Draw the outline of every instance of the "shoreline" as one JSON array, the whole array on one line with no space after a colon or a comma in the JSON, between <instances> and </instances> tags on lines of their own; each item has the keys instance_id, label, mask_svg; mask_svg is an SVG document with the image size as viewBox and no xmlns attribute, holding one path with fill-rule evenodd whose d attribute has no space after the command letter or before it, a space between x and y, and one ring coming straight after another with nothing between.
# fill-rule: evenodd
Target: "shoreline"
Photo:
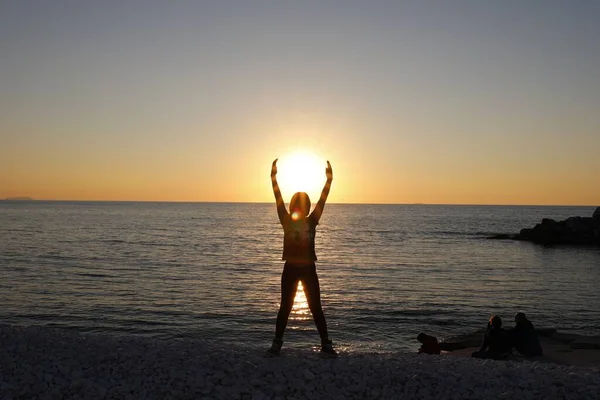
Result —
<instances>
[{"instance_id":1,"label":"shoreline","mask_svg":"<svg viewBox=\"0 0 600 400\"><path fill-rule=\"evenodd\" d=\"M417 399L444 398L511 398L521 396L528 398L566 398L595 399L600 388L600 368L588 368L525 360L518 362L473 359L469 357L437 356L398 352L385 354L342 352L337 359L325 359L317 352L292 349L282 352L281 357L265 358L266 349L249 348L242 345L217 345L200 340L163 340L135 337L116 337L105 334L84 334L57 328L0 325L0 364L3 370L0 380L0 398L52 398L77 399L115 398L240 399L244 400L263 399L413 398Z\"/></svg>"}]
</instances>

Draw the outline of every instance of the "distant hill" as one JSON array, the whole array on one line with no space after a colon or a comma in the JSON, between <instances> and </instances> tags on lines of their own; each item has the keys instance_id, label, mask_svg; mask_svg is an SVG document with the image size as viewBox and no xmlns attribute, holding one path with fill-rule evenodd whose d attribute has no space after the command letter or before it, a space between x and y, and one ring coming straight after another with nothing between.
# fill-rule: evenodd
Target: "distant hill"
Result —
<instances>
[{"instance_id":1,"label":"distant hill","mask_svg":"<svg viewBox=\"0 0 600 400\"><path fill-rule=\"evenodd\" d=\"M27 197L11 197L3 199L6 201L31 201L35 199L28 197Z\"/></svg>"}]
</instances>

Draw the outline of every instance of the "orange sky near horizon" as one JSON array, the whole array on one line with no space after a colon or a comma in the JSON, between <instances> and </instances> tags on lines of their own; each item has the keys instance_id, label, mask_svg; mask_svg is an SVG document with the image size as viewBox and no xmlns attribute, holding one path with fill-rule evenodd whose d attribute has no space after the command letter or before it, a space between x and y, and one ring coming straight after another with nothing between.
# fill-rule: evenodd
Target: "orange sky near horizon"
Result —
<instances>
[{"instance_id":1,"label":"orange sky near horizon","mask_svg":"<svg viewBox=\"0 0 600 400\"><path fill-rule=\"evenodd\" d=\"M262 154L229 154L225 157L217 155L210 160L199 160L192 157L177 156L178 163L155 164L131 159L106 161L90 159L78 161L73 169L73 154L55 159L43 157L23 163L21 168L10 170L4 167L0 173L0 198L25 196L37 199L64 200L234 202L272 202L273 197L269 175L272 159L279 156L280 162L299 147L266 156ZM431 165L425 161L413 164L406 160L401 163L405 168L389 167L389 161L361 155L357 147L345 157L341 150L330 159L334 172L334 181L329 199L331 203L447 204L600 205L600 178L591 171L586 175L567 170L554 172L551 176L522 173L518 168L494 170L484 165L479 169L471 167L470 163L450 164L445 169L442 162ZM284 198L287 202L295 190L304 190L286 182L280 171L279 178ZM319 188L308 191L314 203L318 199L325 176L325 161L322 162ZM7 162L0 160L0 166Z\"/></svg>"},{"instance_id":2,"label":"orange sky near horizon","mask_svg":"<svg viewBox=\"0 0 600 400\"><path fill-rule=\"evenodd\" d=\"M34 143L21 142L17 137L15 150L0 159L0 198L25 196L37 199L64 200L233 202L271 202L273 197L269 175L273 158L283 159L299 150L312 153L322 161L320 179L325 180L325 160L330 159L335 173L329 201L338 203L441 204L599 205L600 198L600 158L593 159L596 148L579 149L576 157L564 156L561 146L547 146L544 153L535 153L534 148L541 145L522 140L511 149L510 144L492 143L478 148L472 143L468 152L460 151L461 141L432 142L428 136L406 135L385 144L377 151L369 150L369 135L359 129L341 124L331 124L317 119L311 123L259 125L254 128L254 134L238 137L235 143L226 138L208 147L202 136L195 137L191 132L181 144L152 139L119 147L112 140L123 142L124 136L117 135L111 140L95 135L57 144L51 134ZM280 181L284 198L288 201L294 191ZM318 189L308 192L314 202L319 198L321 184ZM90 147L95 151L81 151Z\"/></svg>"},{"instance_id":3,"label":"orange sky near horizon","mask_svg":"<svg viewBox=\"0 0 600 400\"><path fill-rule=\"evenodd\" d=\"M324 183L325 160L330 160L335 174L329 201L339 203L577 205L600 205L600 48L598 44L600 4L427 3L361 2L341 4L316 2L202 2L177 5L105 2L78 5L59 0L44 5L9 1L0 12L0 156L0 198L23 197L56 200L101 200L223 202L273 202L269 175L272 161L301 150L313 153L322 160L321 177ZM293 185L281 185L286 202L293 193ZM308 193L316 203L319 188Z\"/></svg>"},{"instance_id":4,"label":"orange sky near horizon","mask_svg":"<svg viewBox=\"0 0 600 400\"><path fill-rule=\"evenodd\" d=\"M324 184L326 160L330 160L334 170L334 180L328 201L337 203L444 204L600 205L600 157L595 157L596 149L600 147L600 139L575 144L577 151L566 153L561 142L515 135L510 142L495 137L468 141L456 134L434 139L426 129L402 127L408 132L392 137L374 147L368 132L376 127L366 126L367 118L352 117L328 119L316 112L311 115L292 115L287 121L263 122L274 120L272 115L257 116L215 129L226 131L248 131L247 135L215 135L207 142L204 136L194 134L195 126L166 126L170 132L180 132L180 141L164 140L156 129L139 141L120 127L112 127L116 133L112 137L93 134L77 135L94 128L84 124L64 128L71 133L64 142L57 142L52 132L38 136L34 142L27 140L28 134L9 140L11 150L0 157L0 198L27 196L37 199L62 200L243 202L271 202L273 197L269 175L273 158L283 159L299 150L312 153L322 161L320 178ZM294 191L282 184L282 193L288 202ZM314 202L319 198L321 184L309 194ZM44 132L44 127L28 126L26 130ZM15 126L15 132L24 128Z\"/></svg>"}]
</instances>

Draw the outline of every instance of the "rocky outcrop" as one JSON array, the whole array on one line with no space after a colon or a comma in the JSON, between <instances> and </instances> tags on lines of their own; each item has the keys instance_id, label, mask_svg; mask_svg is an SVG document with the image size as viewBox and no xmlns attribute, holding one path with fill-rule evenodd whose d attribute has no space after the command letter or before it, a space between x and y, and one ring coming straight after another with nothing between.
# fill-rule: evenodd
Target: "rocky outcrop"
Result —
<instances>
[{"instance_id":1,"label":"rocky outcrop","mask_svg":"<svg viewBox=\"0 0 600 400\"><path fill-rule=\"evenodd\" d=\"M552 219L544 219L532 228L524 228L517 234L503 234L490 237L490 239L508 239L528 241L540 244L549 245L556 245L560 244L573 245L595 245L600 246L600 206L595 211L592 217L571 217L562 221L556 221Z\"/></svg>"},{"instance_id":2,"label":"rocky outcrop","mask_svg":"<svg viewBox=\"0 0 600 400\"><path fill-rule=\"evenodd\" d=\"M557 221L550 219L543 219L541 223L530 229L522 229L515 239L522 240L526 240L541 244L565 244L600 245L600 224L595 223L594 218L578 217L571 217L563 221Z\"/></svg>"}]
</instances>

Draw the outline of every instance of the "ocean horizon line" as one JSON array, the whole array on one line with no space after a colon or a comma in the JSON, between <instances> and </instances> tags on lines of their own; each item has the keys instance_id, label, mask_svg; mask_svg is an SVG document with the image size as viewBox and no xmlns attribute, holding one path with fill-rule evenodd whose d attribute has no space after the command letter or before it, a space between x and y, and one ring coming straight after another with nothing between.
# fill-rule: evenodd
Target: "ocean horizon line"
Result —
<instances>
[{"instance_id":1,"label":"ocean horizon line","mask_svg":"<svg viewBox=\"0 0 600 400\"><path fill-rule=\"evenodd\" d=\"M270 204L275 202L267 201L218 201L162 200L87 200L61 199L37 199L26 197L10 197L0 199L0 202L10 202L14 203L19 202L28 203L26 202L67 203L144 203L169 204ZM388 203L384 202L380 203L360 202L328 202L328 204L343 205L366 205L375 206L379 205L418 206L479 206L502 207L597 207L599 204L529 204L475 203L423 203L419 202L407 203Z\"/></svg>"}]
</instances>

